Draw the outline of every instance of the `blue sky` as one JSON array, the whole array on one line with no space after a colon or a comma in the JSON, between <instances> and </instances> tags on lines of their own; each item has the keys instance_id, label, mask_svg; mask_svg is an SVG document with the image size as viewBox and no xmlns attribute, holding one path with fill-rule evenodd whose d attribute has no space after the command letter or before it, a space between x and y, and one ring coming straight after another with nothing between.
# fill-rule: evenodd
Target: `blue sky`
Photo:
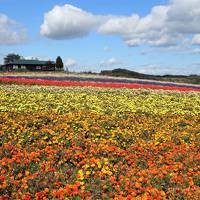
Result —
<instances>
[{"instance_id":1,"label":"blue sky","mask_svg":"<svg viewBox=\"0 0 200 200\"><path fill-rule=\"evenodd\" d=\"M198 8L200 4L200 0L153 0L149 1L145 0L72 0L68 1L60 0L0 0L0 63L3 63L3 57L9 53L17 53L27 58L36 57L40 59L47 59L55 60L58 55L61 56L66 66L72 71L99 71L107 69L124 68L150 74L200 74L200 11Z\"/></svg>"}]
</instances>

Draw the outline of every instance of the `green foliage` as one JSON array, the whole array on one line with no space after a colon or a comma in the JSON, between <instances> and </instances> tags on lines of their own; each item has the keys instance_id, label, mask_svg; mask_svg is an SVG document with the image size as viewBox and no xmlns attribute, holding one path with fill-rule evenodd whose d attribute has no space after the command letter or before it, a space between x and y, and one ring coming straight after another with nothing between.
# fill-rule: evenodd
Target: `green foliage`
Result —
<instances>
[{"instance_id":1,"label":"green foliage","mask_svg":"<svg viewBox=\"0 0 200 200\"><path fill-rule=\"evenodd\" d=\"M7 55L4 57L4 64L7 64L14 61L22 59L21 58L21 56L17 54L12 53Z\"/></svg>"}]
</instances>

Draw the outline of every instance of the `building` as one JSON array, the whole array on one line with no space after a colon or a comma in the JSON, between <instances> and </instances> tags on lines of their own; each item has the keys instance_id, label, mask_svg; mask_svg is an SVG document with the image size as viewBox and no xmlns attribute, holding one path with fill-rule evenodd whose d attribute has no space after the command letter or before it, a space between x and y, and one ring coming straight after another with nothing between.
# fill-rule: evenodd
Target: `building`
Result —
<instances>
[{"instance_id":1,"label":"building","mask_svg":"<svg viewBox=\"0 0 200 200\"><path fill-rule=\"evenodd\" d=\"M5 64L1 66L1 70L5 70L9 71L16 70L21 70L38 71L55 71L55 62L51 61L47 61L33 60L16 60L16 61Z\"/></svg>"}]
</instances>

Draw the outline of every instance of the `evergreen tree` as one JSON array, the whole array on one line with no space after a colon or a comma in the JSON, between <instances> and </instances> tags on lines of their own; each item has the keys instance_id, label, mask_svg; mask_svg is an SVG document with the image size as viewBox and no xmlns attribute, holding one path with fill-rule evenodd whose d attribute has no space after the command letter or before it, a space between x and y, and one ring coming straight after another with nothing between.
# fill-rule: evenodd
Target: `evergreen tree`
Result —
<instances>
[{"instance_id":1,"label":"evergreen tree","mask_svg":"<svg viewBox=\"0 0 200 200\"><path fill-rule=\"evenodd\" d=\"M56 68L59 69L63 69L64 65L63 66L63 62L60 56L58 56L56 60Z\"/></svg>"}]
</instances>

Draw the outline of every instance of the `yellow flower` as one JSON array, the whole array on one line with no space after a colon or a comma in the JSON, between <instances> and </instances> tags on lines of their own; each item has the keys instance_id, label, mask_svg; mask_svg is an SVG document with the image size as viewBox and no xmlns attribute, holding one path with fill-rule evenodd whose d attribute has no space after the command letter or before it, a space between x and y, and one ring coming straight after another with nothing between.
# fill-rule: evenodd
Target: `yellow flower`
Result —
<instances>
[{"instance_id":1,"label":"yellow flower","mask_svg":"<svg viewBox=\"0 0 200 200\"><path fill-rule=\"evenodd\" d=\"M90 171L86 171L86 175L90 175L92 173Z\"/></svg>"},{"instance_id":2,"label":"yellow flower","mask_svg":"<svg viewBox=\"0 0 200 200\"><path fill-rule=\"evenodd\" d=\"M89 168L89 165L87 163L84 167L85 169Z\"/></svg>"},{"instance_id":3,"label":"yellow flower","mask_svg":"<svg viewBox=\"0 0 200 200\"><path fill-rule=\"evenodd\" d=\"M83 180L84 179L83 170L82 169L78 171L78 178L79 180Z\"/></svg>"},{"instance_id":4,"label":"yellow flower","mask_svg":"<svg viewBox=\"0 0 200 200\"><path fill-rule=\"evenodd\" d=\"M101 162L99 160L97 163L98 168L101 168Z\"/></svg>"}]
</instances>

